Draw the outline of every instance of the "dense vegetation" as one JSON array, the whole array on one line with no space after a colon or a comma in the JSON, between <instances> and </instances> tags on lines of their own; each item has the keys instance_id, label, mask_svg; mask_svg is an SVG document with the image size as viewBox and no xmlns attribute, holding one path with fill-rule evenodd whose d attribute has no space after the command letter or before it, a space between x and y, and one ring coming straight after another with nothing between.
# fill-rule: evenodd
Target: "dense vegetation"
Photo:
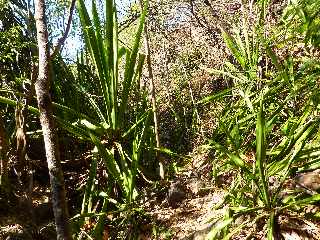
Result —
<instances>
[{"instance_id":1,"label":"dense vegetation","mask_svg":"<svg viewBox=\"0 0 320 240\"><path fill-rule=\"evenodd\" d=\"M320 239L318 204L320 200L320 137L319 133L320 29L320 0L275 1L267 0L234 2L229 0L211 1L143 1L131 3L127 10L119 10L121 4L112 0L87 2L83 0L55 2L47 0L45 14L47 22L41 17L41 0L32 1L26 0L0 1L0 226L4 228L18 219L29 219L20 238L27 239L174 239L176 234L163 229L154 217L148 213L147 204L156 194L159 206L166 200L172 208L178 207L185 195L175 182L183 172L191 171L194 176L200 176L213 185L210 191L223 190L222 201L214 206L216 212L203 239L284 239L291 225L301 226L294 231L302 239ZM11 239L12 233L0 232L0 237ZM68 37L74 39L75 49L66 43ZM41 218L56 222L52 225L45 225Z\"/></svg>"}]
</instances>

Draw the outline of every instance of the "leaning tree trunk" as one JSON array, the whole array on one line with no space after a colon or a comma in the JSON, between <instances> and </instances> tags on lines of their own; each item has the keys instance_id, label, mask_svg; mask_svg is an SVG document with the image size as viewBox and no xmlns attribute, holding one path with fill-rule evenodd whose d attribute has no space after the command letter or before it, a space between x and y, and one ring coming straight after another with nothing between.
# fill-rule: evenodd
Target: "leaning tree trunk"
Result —
<instances>
[{"instance_id":1,"label":"leaning tree trunk","mask_svg":"<svg viewBox=\"0 0 320 240\"><path fill-rule=\"evenodd\" d=\"M50 82L49 75L50 77L50 62L47 27L45 17L45 0L35 0L35 14L37 33L37 38L39 54L39 64L38 79L36 80L35 87L40 114L40 118L44 139L46 154L51 186L52 196L53 210L55 218L57 237L58 240L72 240L68 221L68 214L66 200L66 196L64 184L63 173L61 168L59 151L57 137L54 126L54 122L52 106L52 102L49 94Z\"/></svg>"}]
</instances>

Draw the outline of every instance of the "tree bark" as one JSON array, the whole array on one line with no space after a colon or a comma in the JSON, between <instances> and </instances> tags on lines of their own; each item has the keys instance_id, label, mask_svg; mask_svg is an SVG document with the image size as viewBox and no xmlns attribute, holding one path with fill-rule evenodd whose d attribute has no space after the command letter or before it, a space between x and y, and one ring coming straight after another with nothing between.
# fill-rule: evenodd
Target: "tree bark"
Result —
<instances>
[{"instance_id":1,"label":"tree bark","mask_svg":"<svg viewBox=\"0 0 320 240\"><path fill-rule=\"evenodd\" d=\"M23 175L25 171L26 159L26 149L27 145L26 136L25 111L26 112L21 106L20 104L17 104L15 112L16 130L16 146L17 144L16 153L18 166L18 170L19 174Z\"/></svg>"},{"instance_id":2,"label":"tree bark","mask_svg":"<svg viewBox=\"0 0 320 240\"><path fill-rule=\"evenodd\" d=\"M148 77L150 81L150 96L152 104L154 120L155 133L156 141L156 145L157 149L160 149L160 141L159 132L158 121L157 110L156 97L154 80L153 75L151 58L150 53L150 49L148 31L148 21L146 18L145 22L144 33L144 41L146 56L148 72ZM162 180L163 178L164 180L164 166L162 162L159 157L159 156L157 152L157 158L159 161L159 174ZM143 2L144 1L140 0L141 9L143 9Z\"/></svg>"},{"instance_id":3,"label":"tree bark","mask_svg":"<svg viewBox=\"0 0 320 240\"><path fill-rule=\"evenodd\" d=\"M37 32L37 37L39 56L39 65L38 78L35 83L35 87L40 114L40 118L44 139L46 154L51 186L52 196L53 210L55 218L57 237L58 240L72 240L68 220L68 215L64 182L60 161L60 155L58 146L57 135L55 131L54 120L53 116L52 103L49 92L50 84L50 62L47 27L45 17L45 0L35 0L35 16Z\"/></svg>"}]
</instances>

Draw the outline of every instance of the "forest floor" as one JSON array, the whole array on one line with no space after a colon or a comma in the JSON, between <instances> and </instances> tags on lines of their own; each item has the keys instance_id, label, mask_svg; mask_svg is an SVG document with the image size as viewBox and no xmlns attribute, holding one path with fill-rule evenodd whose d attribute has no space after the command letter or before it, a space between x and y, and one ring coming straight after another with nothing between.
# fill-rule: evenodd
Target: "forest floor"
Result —
<instances>
[{"instance_id":1,"label":"forest floor","mask_svg":"<svg viewBox=\"0 0 320 240\"><path fill-rule=\"evenodd\" d=\"M56 237L53 216L52 205L49 199L51 194L47 186L45 187L38 185L34 186L30 199L25 192L16 189L15 193L13 195L9 196L10 200L9 204L3 207L0 206L0 240L11 240L15 239L28 240L34 240L55 239Z\"/></svg>"},{"instance_id":2,"label":"forest floor","mask_svg":"<svg viewBox=\"0 0 320 240\"><path fill-rule=\"evenodd\" d=\"M144 190L147 193L141 203L145 211L161 228L157 239L203 239L211 229L212 224L211 219L218 214L218 210L214 210L214 206L223 200L224 190L218 188L211 183L209 175L210 167L206 165L198 167L196 172L192 163L183 168L172 180L168 180L159 183L158 189L164 189L164 191L158 191L153 188ZM10 196L11 200L9 207L0 208L0 240L19 239L23 239L27 240L32 239L36 240L41 239L55 239L52 206L50 202L50 191L47 177L41 176L41 177L47 179L43 182L34 181L32 193L28 194L26 186L19 186L18 182L16 183L14 196ZM74 187L75 182L69 179L80 179L76 176L76 172L67 172L66 187L69 193L69 197L74 198L76 196L70 196L70 191L75 192ZM153 233L149 232L143 239L154 239L154 237L146 237ZM175 198L176 191L181 195ZM70 199L68 204L75 200ZM199 176L197 172L203 172ZM78 206L71 206L72 209ZM36 179L40 176L34 176Z\"/></svg>"},{"instance_id":3,"label":"forest floor","mask_svg":"<svg viewBox=\"0 0 320 240\"><path fill-rule=\"evenodd\" d=\"M182 168L172 179L157 183L159 187L144 188L140 202L140 207L144 209L145 213L151 217L153 226L140 235L140 239L156 239L163 240L167 239L188 240L202 240L206 239L214 224L214 219L223 214L225 210L222 203L233 175L223 176L219 182L213 183L211 175L211 170L212 166L208 163L195 160ZM16 186L15 200L11 202L9 207L0 206L0 240L20 239L31 240L48 240L55 239L55 228L54 230L52 207L50 201L50 195L49 186L42 183L35 182L31 196L29 200L27 194ZM298 239L320 239L320 224L316 222L291 220L288 218L281 220L286 223L281 226L286 231L282 234L285 240ZM71 201L80 197L71 196L69 192L75 192L74 181L80 178L75 173L68 172L68 176L65 183L69 193L69 205ZM253 229L245 229L237 234L231 239L245 239ZM316 234L311 237L303 236L298 232L303 228ZM262 229L255 233L254 239L265 239L264 233L266 229ZM78 203L74 202L71 207L71 214L75 214L72 211L79 208ZM245 220L240 218L236 225L239 225ZM223 206L217 211L218 205ZM315 210L319 211L319 207Z\"/></svg>"},{"instance_id":4,"label":"forest floor","mask_svg":"<svg viewBox=\"0 0 320 240\"><path fill-rule=\"evenodd\" d=\"M152 202L145 206L147 210L153 218L158 220L163 228L164 229L160 235L159 239L173 239L190 240L194 239L198 240L205 239L213 224L213 219L223 212L220 210L215 210L216 206L223 201L225 193L223 189L217 187L210 181L206 177L206 173L202 176L193 176L194 169L189 168L177 175L175 179L170 182L167 197L162 202L158 202L158 204L152 204ZM170 199L170 195L176 191L183 191L182 199Z\"/></svg>"},{"instance_id":5,"label":"forest floor","mask_svg":"<svg viewBox=\"0 0 320 240\"><path fill-rule=\"evenodd\" d=\"M196 156L191 163L183 167L169 183L166 192L166 198L160 200L152 197L144 204L144 209L162 226L162 230L158 237L153 239L197 240L216 239L208 237L215 225L218 218L223 219L226 209L231 205L225 199L234 177L231 171L223 174L214 182L212 178L212 165L206 160L199 160L199 156ZM320 220L309 216L320 211L320 207L319 203L312 206L308 205L301 209L299 214L294 213L289 211L285 211L278 217L277 224L279 235L273 239L280 240L320 240ZM253 239L266 240L267 225L264 223L255 222L255 214L251 215L248 215L237 218L234 223L235 231L231 239L236 240ZM283 193L284 195L288 191L297 191L297 194L302 194L306 192L302 186L307 184L310 179L319 178L320 174L316 171L300 175L299 179L303 181L297 181L293 179L289 179L290 185ZM244 222L248 222L247 227L241 227ZM172 194L179 192L183 194ZM315 181L311 184L318 184Z\"/></svg>"}]
</instances>

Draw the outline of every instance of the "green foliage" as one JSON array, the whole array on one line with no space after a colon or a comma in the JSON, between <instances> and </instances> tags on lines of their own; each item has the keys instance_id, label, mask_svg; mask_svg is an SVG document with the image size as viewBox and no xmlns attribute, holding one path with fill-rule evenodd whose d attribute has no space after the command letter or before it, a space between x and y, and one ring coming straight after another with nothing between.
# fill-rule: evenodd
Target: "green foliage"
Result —
<instances>
[{"instance_id":1,"label":"green foliage","mask_svg":"<svg viewBox=\"0 0 320 240\"><path fill-rule=\"evenodd\" d=\"M320 2L317 0L293 0L295 1L290 1L288 6L285 10L282 20L284 23L284 27L286 27L288 34L287 36L289 39L293 37L297 37L298 34L303 36L305 45L307 46L311 44L316 47L320 47L320 35L319 31L320 25Z\"/></svg>"},{"instance_id":2,"label":"green foliage","mask_svg":"<svg viewBox=\"0 0 320 240\"><path fill-rule=\"evenodd\" d=\"M106 0L105 5L105 19L101 21L97 9L95 1L92 2L92 20L90 17L84 2L80 0L77 5L86 45L95 71L93 75L86 76L86 81L93 81L91 85L96 93L102 94L102 98L98 101L87 93L87 84L83 82L77 83L77 87L83 97L87 100L94 117L93 119L81 118L75 121L75 126L84 129L89 137L95 146L94 157L91 167L88 184L86 189L82 207L82 214L91 213L93 209L92 201L99 198L99 189L96 193L91 190L96 188L93 180L97 178L97 160L101 157L107 170L109 182L106 190L104 190L101 212L106 211L110 203L114 203L122 211L130 211L137 196L136 183L141 155L145 147L145 143L154 135L149 130L151 126L151 109L139 109L139 102L132 113L130 107L130 98L134 93L135 85L139 82L143 64L144 56L138 54L147 6L147 2L142 13L137 31L135 35L132 49L118 49L118 43L116 10L112 0ZM121 198L115 202L112 198L112 179L116 182L120 190L126 207L122 209ZM94 233L95 238L100 239L102 235L104 216L99 216ZM119 63L122 57L125 52L125 60L124 71L119 83L120 76ZM78 64L78 68L84 65L80 60ZM129 126L130 118L133 123ZM141 97L139 101L145 101Z\"/></svg>"},{"instance_id":3,"label":"green foliage","mask_svg":"<svg viewBox=\"0 0 320 240\"><path fill-rule=\"evenodd\" d=\"M32 46L32 42L27 39L23 34L23 29L19 26L14 26L4 31L0 31L0 78L4 80L7 84L12 80L11 84L16 80L15 77L19 77L25 75L26 69L30 67L29 62L25 60L30 60L30 57L26 59L25 53L29 51L30 47Z\"/></svg>"},{"instance_id":4,"label":"green foliage","mask_svg":"<svg viewBox=\"0 0 320 240\"><path fill-rule=\"evenodd\" d=\"M96 221L96 226L92 233L95 239L101 239L105 221L104 212L116 209L115 216L124 211L129 213L134 209L135 200L138 195L136 188L136 179L140 170L141 159L150 151L154 137L152 122L152 111L149 106L146 92L140 90L139 84L145 56L139 53L140 42L148 6L146 1L141 12L140 20L133 38L132 49L118 48L118 31L117 12L113 0L105 0L105 13L99 11L95 1L92 1L92 11L90 15L84 2L80 0L77 6L87 51L79 54L76 64L67 66L60 57L54 59L52 66L53 72L52 76L53 82L52 96L55 102L54 107L55 117L60 127L68 131L77 137L94 145L92 152L92 161L86 186L85 185L81 214L76 218L80 227L88 216L93 216ZM9 52L1 55L1 61L8 63L14 56L9 50L21 52L21 49L8 48L4 43L0 48ZM0 96L0 103L15 106L16 102L8 97ZM14 29L8 34L14 44L18 43ZM29 111L38 115L39 111L32 106L28 106ZM101 171L106 171L103 177Z\"/></svg>"},{"instance_id":5,"label":"green foliage","mask_svg":"<svg viewBox=\"0 0 320 240\"><path fill-rule=\"evenodd\" d=\"M0 8L5 8L7 4L7 1L3 0L1 0L0 3Z\"/></svg>"},{"instance_id":6,"label":"green foliage","mask_svg":"<svg viewBox=\"0 0 320 240\"><path fill-rule=\"evenodd\" d=\"M319 201L319 194L287 189L286 182L301 173L318 169L320 165L319 96L320 61L314 54L319 46L320 6L319 0L303 0L289 1L277 26L270 26L266 19L270 0L260 0L252 8L259 7L260 11L243 15L238 26L222 28L221 36L232 58L225 61L222 68L208 69L200 65L206 57L200 42L186 44L185 49L180 51L173 43L167 44L171 52L157 62L166 63L166 73L156 73L165 79L163 98L166 106L161 108L162 126L173 150L180 152L192 149L192 138L198 134L204 136L200 123L202 105L214 102L217 124L206 147L215 151L214 164L216 176L227 172L233 173L233 181L223 201L217 208L229 204L224 214L216 219L207 239L227 239L259 222L265 225L265 236L270 240L277 234L279 217L293 212L301 212L303 207ZM85 44L84 50L78 53L76 63L68 64L59 56L54 59L52 65L52 94L55 118L59 126L89 144L91 161L86 182L82 187L83 195L81 212L72 219L79 230L86 223L93 220L94 226L89 233L93 239L102 239L106 223L121 229L115 238L138 238L137 233L146 216L142 209L136 207L138 195L137 178L155 156L155 150L176 159L188 160L168 148L155 148L154 130L152 124L152 115L146 91L141 89L140 82L145 56L139 52L141 39L148 6L146 1L142 10L138 10L138 5L133 5L135 14L141 17L123 34L126 43L131 40L130 48L120 45L117 13L114 0L106 0L104 4L93 0L89 9L84 0L77 0L77 8ZM1 90L0 103L6 106L16 106L25 96L23 85L30 82L30 65L35 51L32 36L32 24L26 27L12 21L16 16L12 11L3 16L5 29L0 31L0 68ZM201 95L203 78L192 82L199 68L230 83L229 87L197 101ZM51 4L52 16L61 16L61 10L68 6L68 1L63 1L56 6ZM7 107L5 113L6 123L14 124L12 107ZM184 36L171 25L166 26L171 38ZM165 230L168 240L174 236L172 232L155 227L154 234L157 238ZM37 116L39 112L33 98L28 111ZM170 164L169 168L174 174L181 170L177 161ZM235 222L244 214L248 219L235 226ZM52 37L61 36L57 31L52 31ZM1 7L7 1L0 1L0 13L4 11ZM22 11L18 13L21 20L26 13ZM32 124L37 128L37 124L29 120L28 127ZM55 24L61 25L63 21L57 20L51 27ZM159 41L159 46L168 43ZM199 91L195 90L199 82Z\"/></svg>"},{"instance_id":7,"label":"green foliage","mask_svg":"<svg viewBox=\"0 0 320 240\"><path fill-rule=\"evenodd\" d=\"M242 215L250 215L265 220L267 227L267 238L272 239L278 234L276 225L279 216L286 214L287 210L294 211L306 205L314 203L318 198L318 194L300 199L294 191L288 199L295 199L289 202L281 195L287 190L284 183L298 172L315 169L319 162L317 148L319 147L318 134L320 120L317 114L318 103L318 86L316 82L320 75L319 62L311 57L299 59L289 55L281 59L277 54L283 49L275 49L275 44L270 43L271 36L266 37L267 28L260 19L252 32L248 31L247 19L243 17L242 26L234 31L234 36L227 32L223 32L224 41L237 62L233 64L226 61L224 70L214 70L206 69L209 73L222 75L233 80L232 88L224 90L212 96L207 97L198 103L207 103L211 101L225 101L225 105L219 116L219 124L208 146L216 150L217 163L222 173L224 169L234 169L236 176L233 185L226 196L224 202L230 203L230 207L220 219L208 236L209 240L220 238L227 239L242 229L252 225L252 221L245 221L241 226L235 227L231 224ZM309 41L309 36L302 33L304 38L298 37L290 41ZM304 157L306 152L310 152L314 157ZM278 184L274 185L271 179L275 179ZM262 9L260 16L265 15ZM250 156L254 153L255 157Z\"/></svg>"}]
</instances>

